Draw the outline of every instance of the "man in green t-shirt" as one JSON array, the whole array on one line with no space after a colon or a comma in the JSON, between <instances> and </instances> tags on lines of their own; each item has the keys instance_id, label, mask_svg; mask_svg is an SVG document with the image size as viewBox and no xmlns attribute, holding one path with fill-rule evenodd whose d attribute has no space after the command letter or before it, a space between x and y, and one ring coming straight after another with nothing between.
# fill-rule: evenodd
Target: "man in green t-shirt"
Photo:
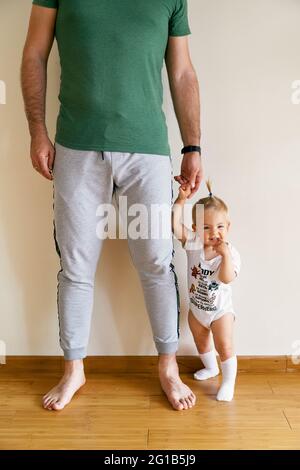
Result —
<instances>
[{"instance_id":1,"label":"man in green t-shirt","mask_svg":"<svg viewBox=\"0 0 300 470\"><path fill-rule=\"evenodd\" d=\"M43 0L33 0L29 29L23 53L21 73L22 89L31 138L31 159L34 168L47 179L53 180L54 198L54 238L61 265L58 275L58 308L61 345L65 360L65 373L62 379L42 400L46 409L60 410L71 400L73 395L85 382L83 360L86 356L92 307L94 275L102 244L95 235L95 204L109 204L114 193L118 203L121 196L125 196L131 204L142 203L149 209L154 203L172 205L172 163L165 116L162 109L163 95L161 71L165 59L173 102L184 146L181 173L174 179L183 187L188 183L193 187L192 196L199 187L202 176L200 148L200 111L198 82L189 54L187 37L190 33L186 0ZM179 300L177 280L172 259L174 252L172 236L167 241L150 239L128 240L131 256L140 276L155 343L159 356L159 375L162 387L174 410L190 409L195 403L195 394L180 380L176 359L179 331ZM54 145L49 139L45 122L45 106L47 62L55 37L57 42L61 66L60 105Z\"/></svg>"}]
</instances>

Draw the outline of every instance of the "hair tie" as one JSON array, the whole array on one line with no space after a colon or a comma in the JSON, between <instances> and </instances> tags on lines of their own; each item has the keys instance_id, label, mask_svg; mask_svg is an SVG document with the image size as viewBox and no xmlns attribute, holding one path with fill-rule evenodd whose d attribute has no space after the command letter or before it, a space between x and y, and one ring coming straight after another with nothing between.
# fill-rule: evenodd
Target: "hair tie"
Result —
<instances>
[{"instance_id":1,"label":"hair tie","mask_svg":"<svg viewBox=\"0 0 300 470\"><path fill-rule=\"evenodd\" d=\"M210 191L209 196L210 197L212 197L212 193Z\"/></svg>"}]
</instances>

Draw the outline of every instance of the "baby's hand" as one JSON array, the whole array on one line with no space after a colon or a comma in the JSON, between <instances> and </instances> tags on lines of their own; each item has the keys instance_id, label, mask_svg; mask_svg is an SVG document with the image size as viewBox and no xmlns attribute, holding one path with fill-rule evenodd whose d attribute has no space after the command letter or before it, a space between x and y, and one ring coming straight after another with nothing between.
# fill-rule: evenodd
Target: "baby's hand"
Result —
<instances>
[{"instance_id":1,"label":"baby's hand","mask_svg":"<svg viewBox=\"0 0 300 470\"><path fill-rule=\"evenodd\" d=\"M218 238L214 244L213 245L213 250L218 254L222 256L226 256L229 252L229 250L228 243L221 238Z\"/></svg>"},{"instance_id":2,"label":"baby's hand","mask_svg":"<svg viewBox=\"0 0 300 470\"><path fill-rule=\"evenodd\" d=\"M191 188L189 184L187 184L184 186L179 187L179 194L178 198L181 200L186 200L191 193Z\"/></svg>"}]
</instances>

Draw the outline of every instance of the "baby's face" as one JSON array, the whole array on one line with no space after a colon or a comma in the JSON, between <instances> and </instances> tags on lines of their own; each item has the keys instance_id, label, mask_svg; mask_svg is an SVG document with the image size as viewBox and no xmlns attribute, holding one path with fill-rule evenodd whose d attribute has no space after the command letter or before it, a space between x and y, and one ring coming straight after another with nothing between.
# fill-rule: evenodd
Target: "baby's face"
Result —
<instances>
[{"instance_id":1,"label":"baby's face","mask_svg":"<svg viewBox=\"0 0 300 470\"><path fill-rule=\"evenodd\" d=\"M220 210L210 209L204 209L204 225L198 228L193 223L193 230L197 230L205 246L212 246L216 243L217 239L222 239L226 241L230 223L227 216L226 212Z\"/></svg>"}]
</instances>

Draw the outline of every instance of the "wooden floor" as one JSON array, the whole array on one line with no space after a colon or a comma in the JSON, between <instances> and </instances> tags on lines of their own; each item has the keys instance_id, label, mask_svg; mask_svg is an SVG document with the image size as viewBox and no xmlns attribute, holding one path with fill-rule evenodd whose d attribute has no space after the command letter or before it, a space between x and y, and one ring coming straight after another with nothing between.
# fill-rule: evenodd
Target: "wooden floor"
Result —
<instances>
[{"instance_id":1,"label":"wooden floor","mask_svg":"<svg viewBox=\"0 0 300 470\"><path fill-rule=\"evenodd\" d=\"M193 380L191 374L183 374L183 378L194 390L198 398L196 407L191 410L178 412L172 410L161 391L157 378L154 374L121 374L117 373L87 374L87 384L74 398L71 404L60 412L45 411L41 406L41 397L60 378L57 373L34 373L31 377L19 371L17 375L0 375L0 449L266 449L300 449L300 373L279 372L263 373L239 372L235 398L232 403L219 403L215 399L219 378L200 383Z\"/></svg>"}]
</instances>

